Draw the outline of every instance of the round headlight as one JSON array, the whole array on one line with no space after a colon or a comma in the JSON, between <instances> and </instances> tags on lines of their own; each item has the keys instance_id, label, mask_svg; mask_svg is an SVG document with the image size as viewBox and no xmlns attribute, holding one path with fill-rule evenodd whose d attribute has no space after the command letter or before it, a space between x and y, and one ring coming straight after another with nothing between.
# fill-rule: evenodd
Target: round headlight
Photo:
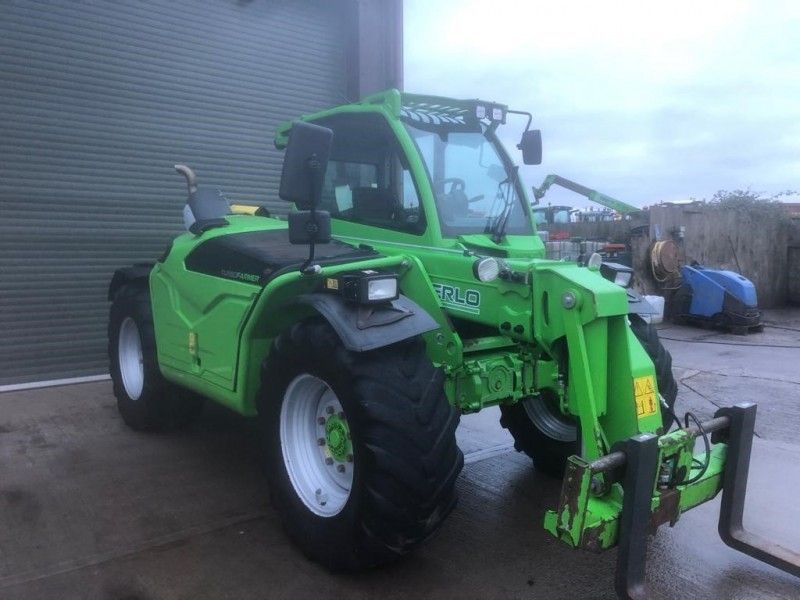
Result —
<instances>
[{"instance_id":1,"label":"round headlight","mask_svg":"<svg viewBox=\"0 0 800 600\"><path fill-rule=\"evenodd\" d=\"M602 256L598 253L594 252L589 258L587 262L587 267L591 270L596 271L600 269L602 262Z\"/></svg>"},{"instance_id":2,"label":"round headlight","mask_svg":"<svg viewBox=\"0 0 800 600\"><path fill-rule=\"evenodd\" d=\"M499 276L500 268L498 261L494 258L488 257L477 260L473 265L473 271L475 278L482 282L489 282L494 280Z\"/></svg>"}]
</instances>

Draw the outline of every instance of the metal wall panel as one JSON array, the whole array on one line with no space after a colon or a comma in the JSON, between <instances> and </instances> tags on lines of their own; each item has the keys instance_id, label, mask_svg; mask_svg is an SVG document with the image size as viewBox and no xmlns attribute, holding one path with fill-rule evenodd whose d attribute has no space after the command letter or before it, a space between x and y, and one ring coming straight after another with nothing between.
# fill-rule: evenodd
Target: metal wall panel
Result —
<instances>
[{"instance_id":1,"label":"metal wall panel","mask_svg":"<svg viewBox=\"0 0 800 600\"><path fill-rule=\"evenodd\" d=\"M3 2L0 11L0 385L107 373L106 345L107 285L115 267L154 260L181 227L181 209L185 199L185 182L171 166L184 162L196 169L200 182L218 185L232 202L255 202L286 211L287 206L276 200L281 157L271 142L279 121L345 101L347 30L341 3L321 1L282 2L265 0L78 2Z\"/></svg>"}]
</instances>

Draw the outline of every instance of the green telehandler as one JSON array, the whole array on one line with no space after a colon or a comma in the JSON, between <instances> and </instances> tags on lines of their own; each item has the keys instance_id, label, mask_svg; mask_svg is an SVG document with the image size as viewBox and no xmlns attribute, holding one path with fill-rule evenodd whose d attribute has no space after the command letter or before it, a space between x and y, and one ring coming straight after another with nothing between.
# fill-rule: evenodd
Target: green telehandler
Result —
<instances>
[{"instance_id":1,"label":"green telehandler","mask_svg":"<svg viewBox=\"0 0 800 600\"><path fill-rule=\"evenodd\" d=\"M333 570L354 570L389 562L411 551L436 532L456 502L455 483L464 461L454 435L460 415L497 405L518 449L529 455L537 469L564 480L558 506L546 513L543 526L566 545L598 551L619 546L615 589L622 597L643 597L647 533L722 492L720 533L727 544L797 575L800 571L798 556L741 530L741 521L756 407L748 404L720 410L712 420L701 423L689 413L681 424L675 416L676 387L669 355L650 326L635 312L636 294L617 284L626 281L595 256L582 264L546 260L517 167L497 138L497 129L515 114L528 117L519 147L525 164L541 163L541 137L529 114L495 103L406 94L391 90L280 125L274 141L285 153L279 196L295 205L287 219L273 218L260 208L232 207L216 189L199 186L190 167L175 166L187 179L186 232L176 238L154 264L117 269L110 284L109 354L114 390L123 421L136 430L166 429L189 423L206 398L257 420L272 501L290 537L308 556ZM705 447L694 455L698 437Z\"/></svg>"}]
</instances>

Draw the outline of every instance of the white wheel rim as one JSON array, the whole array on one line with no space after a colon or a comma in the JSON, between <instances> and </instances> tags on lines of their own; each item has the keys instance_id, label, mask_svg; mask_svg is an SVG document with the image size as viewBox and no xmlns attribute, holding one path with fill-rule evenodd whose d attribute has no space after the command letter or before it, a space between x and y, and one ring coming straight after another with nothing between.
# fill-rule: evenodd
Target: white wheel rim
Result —
<instances>
[{"instance_id":1,"label":"white wheel rim","mask_svg":"<svg viewBox=\"0 0 800 600\"><path fill-rule=\"evenodd\" d=\"M331 441L340 441L340 427L335 434L330 430L333 418L337 423L347 423L341 404L332 389L322 380L310 374L300 374L290 383L285 392L280 413L280 441L284 465L295 492L309 510L322 517L332 517L341 512L348 500L352 486L355 464L348 432L346 457L340 452L332 452Z\"/></svg>"},{"instance_id":2,"label":"white wheel rim","mask_svg":"<svg viewBox=\"0 0 800 600\"><path fill-rule=\"evenodd\" d=\"M144 381L144 374L141 338L137 324L132 318L126 317L120 327L118 343L118 360L123 386L127 395L133 400L138 400L142 393Z\"/></svg>"}]
</instances>

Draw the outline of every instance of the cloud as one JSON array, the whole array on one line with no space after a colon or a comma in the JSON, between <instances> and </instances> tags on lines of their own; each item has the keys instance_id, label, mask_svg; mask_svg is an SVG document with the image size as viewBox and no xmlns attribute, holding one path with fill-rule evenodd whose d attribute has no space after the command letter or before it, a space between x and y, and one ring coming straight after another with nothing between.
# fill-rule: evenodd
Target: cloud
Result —
<instances>
[{"instance_id":1,"label":"cloud","mask_svg":"<svg viewBox=\"0 0 800 600\"><path fill-rule=\"evenodd\" d=\"M768 192L800 187L797 177L800 154L800 35L800 3L751 1L646 3L625 1L612 3L585 2L437 1L406 0L405 7L405 73L407 90L456 97L483 97L533 112L545 141L545 164L539 168L523 168L528 182L537 183L549 172L556 172L635 204L648 204L665 199L708 197L719 188L751 188ZM502 135L508 143L515 143L520 130L510 125Z\"/></svg>"}]
</instances>

